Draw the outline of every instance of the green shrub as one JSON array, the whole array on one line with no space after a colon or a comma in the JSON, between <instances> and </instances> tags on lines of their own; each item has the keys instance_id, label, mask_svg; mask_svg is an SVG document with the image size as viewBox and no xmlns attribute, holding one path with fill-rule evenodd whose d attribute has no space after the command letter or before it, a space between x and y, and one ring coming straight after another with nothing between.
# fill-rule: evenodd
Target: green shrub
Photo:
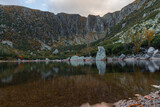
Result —
<instances>
[{"instance_id":1,"label":"green shrub","mask_svg":"<svg viewBox=\"0 0 160 107\"><path fill-rule=\"evenodd\" d=\"M142 47L147 48L148 46L148 41L146 40L144 41L143 42L141 46Z\"/></svg>"},{"instance_id":2,"label":"green shrub","mask_svg":"<svg viewBox=\"0 0 160 107\"><path fill-rule=\"evenodd\" d=\"M155 36L151 43L151 46L158 48L160 48L160 35L156 36Z\"/></svg>"},{"instance_id":3,"label":"green shrub","mask_svg":"<svg viewBox=\"0 0 160 107\"><path fill-rule=\"evenodd\" d=\"M112 49L114 45L112 44L107 44L109 45L105 45L104 47L106 51L107 56L108 55L111 55L112 53Z\"/></svg>"},{"instance_id":4,"label":"green shrub","mask_svg":"<svg viewBox=\"0 0 160 107\"><path fill-rule=\"evenodd\" d=\"M119 54L123 49L124 51L124 45L122 44L115 44L113 48L112 49L112 54Z\"/></svg>"}]
</instances>

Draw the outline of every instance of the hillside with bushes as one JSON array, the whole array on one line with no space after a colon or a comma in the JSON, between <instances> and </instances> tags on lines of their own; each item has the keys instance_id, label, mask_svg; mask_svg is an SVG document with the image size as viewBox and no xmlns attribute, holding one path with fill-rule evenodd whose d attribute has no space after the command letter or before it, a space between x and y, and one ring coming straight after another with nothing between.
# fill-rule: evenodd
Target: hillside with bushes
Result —
<instances>
[{"instance_id":1,"label":"hillside with bushes","mask_svg":"<svg viewBox=\"0 0 160 107\"><path fill-rule=\"evenodd\" d=\"M83 17L79 15L73 15L62 13L56 15L52 13L35 10L23 7L15 6L6 6L0 5L0 43L0 58L3 59L43 59L47 58L52 59L62 59L73 56L73 55L88 56L90 51L91 56L96 56L97 48L99 46L104 46L105 49L108 56L111 56L123 54L129 55L140 52L142 48L148 48L150 45L156 48L160 48L160 0L137 0L123 8L119 11L113 13L109 13L103 16L104 17L90 15L87 17ZM59 53L53 53L57 49ZM12 46L8 45L12 43Z\"/></svg>"}]
</instances>

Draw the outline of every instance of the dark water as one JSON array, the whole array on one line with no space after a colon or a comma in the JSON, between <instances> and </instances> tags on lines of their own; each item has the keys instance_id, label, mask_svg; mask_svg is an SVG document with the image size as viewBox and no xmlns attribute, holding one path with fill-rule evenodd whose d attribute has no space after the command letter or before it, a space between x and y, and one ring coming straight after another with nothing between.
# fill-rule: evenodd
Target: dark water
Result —
<instances>
[{"instance_id":1,"label":"dark water","mask_svg":"<svg viewBox=\"0 0 160 107\"><path fill-rule=\"evenodd\" d=\"M112 103L122 99L133 98L136 93L144 95L148 94L152 91L156 91L157 90L150 85L160 85L160 61L138 61L136 62L98 62L92 63L90 62L86 63L82 62L60 63L51 62L37 63L0 63L0 107L51 107L58 106L58 107L78 106L87 102L94 104L102 102Z\"/></svg>"}]
</instances>

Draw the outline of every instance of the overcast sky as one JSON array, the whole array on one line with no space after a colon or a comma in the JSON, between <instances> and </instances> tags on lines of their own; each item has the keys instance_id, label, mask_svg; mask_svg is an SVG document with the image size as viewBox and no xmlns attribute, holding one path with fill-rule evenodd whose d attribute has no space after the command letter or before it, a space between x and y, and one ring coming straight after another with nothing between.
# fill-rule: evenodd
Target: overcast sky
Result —
<instances>
[{"instance_id":1,"label":"overcast sky","mask_svg":"<svg viewBox=\"0 0 160 107\"><path fill-rule=\"evenodd\" d=\"M31 8L38 9L45 11L49 11L55 13L55 14L58 13L63 12L73 14L79 14L83 16L88 16L90 14L103 16L105 14L109 12L113 12L121 9L121 8L134 1L135 0L0 0L0 4L9 5L19 5Z\"/></svg>"}]
</instances>

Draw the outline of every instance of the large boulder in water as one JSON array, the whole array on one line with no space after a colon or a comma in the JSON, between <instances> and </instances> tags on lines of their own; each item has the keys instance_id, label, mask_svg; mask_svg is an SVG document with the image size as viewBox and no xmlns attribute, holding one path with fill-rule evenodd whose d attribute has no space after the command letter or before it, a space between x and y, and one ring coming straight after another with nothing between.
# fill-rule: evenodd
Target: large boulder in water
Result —
<instances>
[{"instance_id":1,"label":"large boulder in water","mask_svg":"<svg viewBox=\"0 0 160 107\"><path fill-rule=\"evenodd\" d=\"M148 55L151 56L154 54L155 48L151 47L150 47L147 52Z\"/></svg>"},{"instance_id":2,"label":"large boulder in water","mask_svg":"<svg viewBox=\"0 0 160 107\"><path fill-rule=\"evenodd\" d=\"M107 60L106 59L106 54L105 50L103 46L99 46L98 49L97 55L96 56L96 60L101 61Z\"/></svg>"}]
</instances>

